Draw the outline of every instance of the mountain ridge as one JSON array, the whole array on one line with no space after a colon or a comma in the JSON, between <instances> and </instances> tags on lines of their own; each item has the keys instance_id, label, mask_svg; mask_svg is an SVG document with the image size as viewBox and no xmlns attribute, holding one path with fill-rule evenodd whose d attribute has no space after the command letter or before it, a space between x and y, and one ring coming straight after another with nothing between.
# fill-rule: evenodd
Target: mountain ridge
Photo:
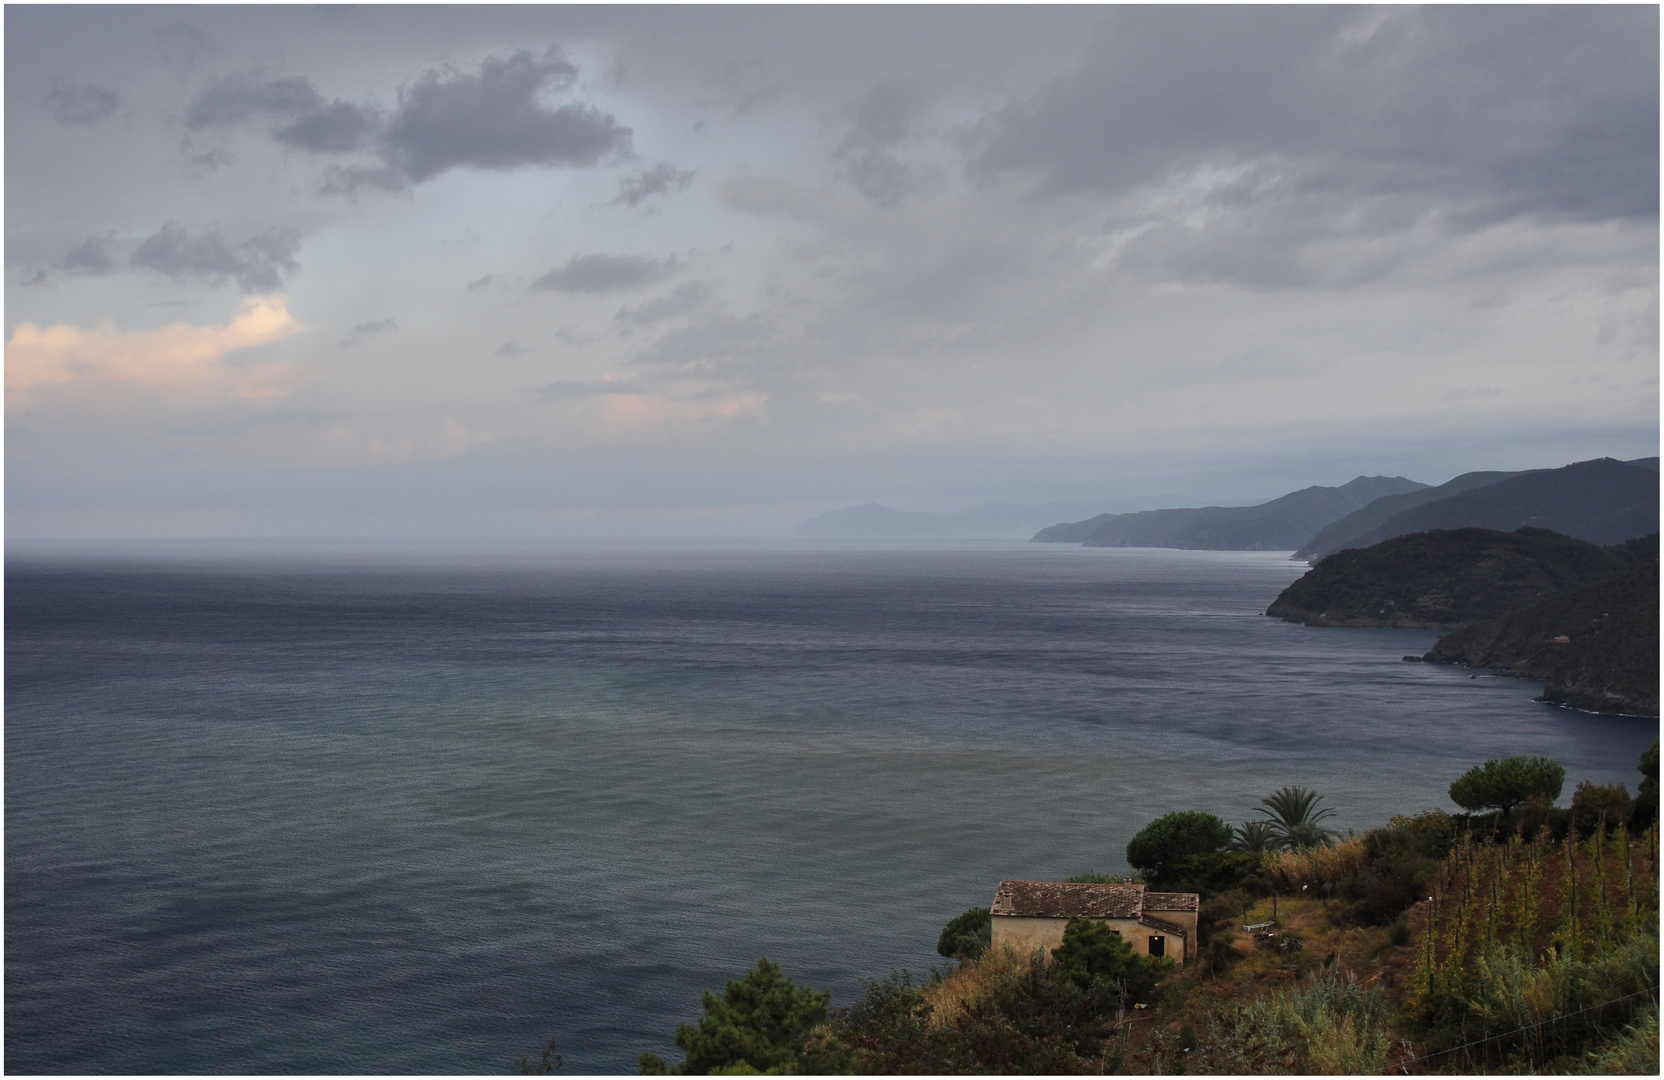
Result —
<instances>
[{"instance_id":1,"label":"mountain ridge","mask_svg":"<svg viewBox=\"0 0 1664 1080\"><path fill-rule=\"evenodd\" d=\"M1336 487L1311 486L1254 506L1182 508L1100 516L1089 521L1056 524L1035 534L1031 542L1069 542L1078 539L1085 546L1122 547L1163 547L1197 550L1291 550L1300 546L1326 524L1385 496L1419 490L1427 486L1403 477L1361 476Z\"/></svg>"}]
</instances>

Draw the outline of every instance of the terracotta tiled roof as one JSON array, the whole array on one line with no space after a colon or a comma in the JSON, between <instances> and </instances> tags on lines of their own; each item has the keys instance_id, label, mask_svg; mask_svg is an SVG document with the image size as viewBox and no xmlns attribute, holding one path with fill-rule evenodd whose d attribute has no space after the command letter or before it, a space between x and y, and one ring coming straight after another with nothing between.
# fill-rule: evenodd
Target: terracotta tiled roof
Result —
<instances>
[{"instance_id":1,"label":"terracotta tiled roof","mask_svg":"<svg viewBox=\"0 0 1664 1080\"><path fill-rule=\"evenodd\" d=\"M1179 911L1184 912L1197 911L1199 906L1199 895L1194 893L1145 892L1142 910L1149 911Z\"/></svg>"},{"instance_id":2,"label":"terracotta tiled roof","mask_svg":"<svg viewBox=\"0 0 1664 1080\"><path fill-rule=\"evenodd\" d=\"M1097 918L1138 918L1145 892L1143 885L1069 883L1002 880L990 909L993 915L1056 918L1084 917Z\"/></svg>"}]
</instances>

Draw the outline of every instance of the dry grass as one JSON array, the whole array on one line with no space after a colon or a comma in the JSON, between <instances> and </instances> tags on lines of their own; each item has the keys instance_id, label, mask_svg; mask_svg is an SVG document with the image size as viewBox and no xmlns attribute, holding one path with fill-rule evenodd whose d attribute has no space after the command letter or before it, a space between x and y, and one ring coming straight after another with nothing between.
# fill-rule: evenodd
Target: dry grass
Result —
<instances>
[{"instance_id":1,"label":"dry grass","mask_svg":"<svg viewBox=\"0 0 1664 1080\"><path fill-rule=\"evenodd\" d=\"M949 1027L973 1005L987 998L998 981L1004 976L1028 972L1037 958L1035 954L1019 954L1008 946L987 949L979 958L964 963L940 983L923 987L922 998L933 1007L930 1023L937 1027Z\"/></svg>"}]
</instances>

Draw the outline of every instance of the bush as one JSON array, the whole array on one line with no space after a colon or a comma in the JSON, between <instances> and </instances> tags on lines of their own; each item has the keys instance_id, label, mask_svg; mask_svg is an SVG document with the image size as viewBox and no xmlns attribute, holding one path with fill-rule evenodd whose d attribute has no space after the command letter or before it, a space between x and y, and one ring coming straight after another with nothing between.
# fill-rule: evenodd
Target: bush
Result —
<instances>
[{"instance_id":1,"label":"bush","mask_svg":"<svg viewBox=\"0 0 1664 1080\"><path fill-rule=\"evenodd\" d=\"M882 982L867 983L862 999L832 1021L836 1041L850 1052L849 1067L861 1074L1088 1073L1117 1064L1110 1026L1120 999L1118 988L1100 979L1083 986L1056 976L1039 953L1023 958L1005 949L989 951L962 966L947 982L920 987L903 973Z\"/></svg>"},{"instance_id":2,"label":"bush","mask_svg":"<svg viewBox=\"0 0 1664 1080\"><path fill-rule=\"evenodd\" d=\"M1363 988L1351 974L1332 967L1295 989L1243 1005L1227 1006L1206 1018L1207 1038L1186 1066L1193 1071L1239 1074L1295 1073L1356 1074L1385 1072L1392 1039L1387 1027L1388 999L1380 985Z\"/></svg>"},{"instance_id":3,"label":"bush","mask_svg":"<svg viewBox=\"0 0 1664 1080\"><path fill-rule=\"evenodd\" d=\"M1114 984L1127 994L1135 997L1147 993L1173 967L1171 958L1154 958L1139 954L1117 933L1101 921L1076 917L1070 920L1065 929L1062 945L1052 950L1054 976L1085 989L1098 979Z\"/></svg>"},{"instance_id":4,"label":"bush","mask_svg":"<svg viewBox=\"0 0 1664 1080\"><path fill-rule=\"evenodd\" d=\"M687 1054L683 1063L671 1070L657 1054L643 1053L639 1061L642 1074L710 1074L720 1072L796 1072L822 1074L845 1071L847 1054L824 1040L811 1041L811 1033L827 1022L830 991L817 991L795 984L774 962L760 958L757 967L738 980L729 980L722 997L708 990L701 996L705 1014L696 1025L680 1024L675 1035L675 1044Z\"/></svg>"},{"instance_id":5,"label":"bush","mask_svg":"<svg viewBox=\"0 0 1664 1080\"><path fill-rule=\"evenodd\" d=\"M1625 826L1632 816L1634 804L1623 784L1597 785L1585 779L1575 789L1572 801L1572 820L1579 836L1587 838L1603 825L1607 831Z\"/></svg>"},{"instance_id":6,"label":"bush","mask_svg":"<svg viewBox=\"0 0 1664 1080\"><path fill-rule=\"evenodd\" d=\"M991 944L991 913L989 908L971 908L949 922L940 935L936 952L945 957L966 960L979 956Z\"/></svg>"}]
</instances>

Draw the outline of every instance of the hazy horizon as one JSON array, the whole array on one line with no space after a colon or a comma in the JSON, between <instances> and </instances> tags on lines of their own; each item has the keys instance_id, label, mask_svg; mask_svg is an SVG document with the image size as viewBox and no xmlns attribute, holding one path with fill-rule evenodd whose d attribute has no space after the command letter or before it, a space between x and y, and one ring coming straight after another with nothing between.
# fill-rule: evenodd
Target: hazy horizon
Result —
<instances>
[{"instance_id":1,"label":"hazy horizon","mask_svg":"<svg viewBox=\"0 0 1664 1080\"><path fill-rule=\"evenodd\" d=\"M899 511L956 512L987 503L1101 502L1107 511L1252 503L1369 474L1436 484L1473 469L1517 470L1658 454L1658 10L1650 7L1429 8L769 7L12 7L6 9L6 533L8 546L46 538L464 538L470 541L783 537L815 514L874 502Z\"/></svg>"}]
</instances>

